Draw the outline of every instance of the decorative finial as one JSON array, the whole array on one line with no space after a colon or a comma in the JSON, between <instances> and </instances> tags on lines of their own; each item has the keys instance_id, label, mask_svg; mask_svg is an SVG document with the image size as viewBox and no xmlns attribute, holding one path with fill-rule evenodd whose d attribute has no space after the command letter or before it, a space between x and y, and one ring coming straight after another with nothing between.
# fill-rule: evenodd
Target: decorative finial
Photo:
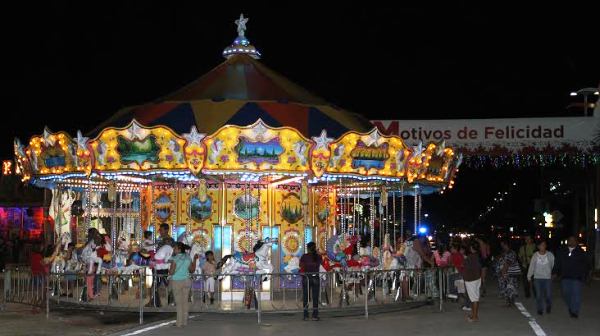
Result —
<instances>
[{"instance_id":1,"label":"decorative finial","mask_svg":"<svg viewBox=\"0 0 600 336\"><path fill-rule=\"evenodd\" d=\"M243 13L241 13L239 19L235 21L235 23L237 26L238 37L243 37L245 36L246 24L249 20L249 18L244 18Z\"/></svg>"},{"instance_id":2,"label":"decorative finial","mask_svg":"<svg viewBox=\"0 0 600 336\"><path fill-rule=\"evenodd\" d=\"M256 59L260 58L260 53L255 47L251 45L249 41L245 36L245 32L247 29L246 25L249 20L250 19L245 17L241 13L239 19L235 20L238 35L233 44L225 48L223 52L223 57L228 58L236 54L246 54Z\"/></svg>"}]
</instances>

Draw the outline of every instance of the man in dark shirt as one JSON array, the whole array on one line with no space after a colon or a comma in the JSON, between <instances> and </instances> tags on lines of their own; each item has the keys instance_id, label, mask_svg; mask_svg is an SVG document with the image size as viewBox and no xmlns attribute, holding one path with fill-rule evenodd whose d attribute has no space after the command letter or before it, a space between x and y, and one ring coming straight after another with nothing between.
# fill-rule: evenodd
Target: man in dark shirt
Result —
<instances>
[{"instance_id":1,"label":"man in dark shirt","mask_svg":"<svg viewBox=\"0 0 600 336\"><path fill-rule=\"evenodd\" d=\"M319 320L318 313L318 306L320 290L320 280L319 273L322 260L321 256L316 252L316 245L313 241L307 244L307 253L302 256L300 260L300 270L302 274L303 298L303 302L304 320L308 320L308 307L309 289L311 293L313 306L313 310L312 319L316 321Z\"/></svg>"},{"instance_id":2,"label":"man in dark shirt","mask_svg":"<svg viewBox=\"0 0 600 336\"><path fill-rule=\"evenodd\" d=\"M471 313L468 318L469 322L478 321L478 313L480 292L481 280L481 270L479 245L476 241L472 241L468 248L468 254L464 261L464 265L463 276L465 283L467 294L471 302Z\"/></svg>"},{"instance_id":3,"label":"man in dark shirt","mask_svg":"<svg viewBox=\"0 0 600 336\"><path fill-rule=\"evenodd\" d=\"M590 261L587 255L578 245L576 237L572 236L568 238L567 247L558 251L556 259L554 273L560 277L561 281L561 287L564 299L569 309L569 313L572 318L578 318L581 305L581 295L582 285L588 275L590 268Z\"/></svg>"}]
</instances>

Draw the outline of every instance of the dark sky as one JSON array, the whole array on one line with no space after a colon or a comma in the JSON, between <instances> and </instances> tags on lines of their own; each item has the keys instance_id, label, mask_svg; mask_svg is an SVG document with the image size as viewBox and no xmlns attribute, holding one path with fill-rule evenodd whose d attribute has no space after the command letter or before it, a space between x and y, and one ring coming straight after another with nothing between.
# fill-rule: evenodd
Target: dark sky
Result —
<instances>
[{"instance_id":1,"label":"dark sky","mask_svg":"<svg viewBox=\"0 0 600 336\"><path fill-rule=\"evenodd\" d=\"M38 4L23 3L4 5L0 15L2 40L1 85L3 122L0 137L0 158L12 158L12 140L15 135L25 141L48 125L52 130L87 131L122 107L150 101L176 89L205 73L222 62L221 52L236 36L234 21L241 11L249 17L247 36L263 54L263 63L333 103L375 119L468 118L549 116L567 116L566 106L572 101L568 94L573 89L598 85L600 75L599 38L600 10L583 2L569 1L554 5L549 1L532 4L529 0L517 3L481 1L477 2L450 1L445 5L392 4L401 2L361 2L356 6L322 7L323 1L313 4L297 0L294 5L270 4L259 9L246 3L240 6L228 1L220 8L205 1L180 2L118 1L77 1L67 2L45 1ZM466 196L474 190L462 191Z\"/></svg>"},{"instance_id":2,"label":"dark sky","mask_svg":"<svg viewBox=\"0 0 600 336\"><path fill-rule=\"evenodd\" d=\"M119 1L114 3L81 1L65 2L47 1L37 5L24 4L1 11L3 55L1 80L4 119L0 141L0 157L11 157L12 139L15 135L25 140L48 125L52 130L87 131L122 107L149 101L174 90L206 72L221 62L221 51L236 35L234 21L242 10L249 18L247 36L262 51L265 64L335 104L373 118L433 118L554 116L565 115L571 89L597 85L600 78L600 59L594 50L598 47L598 9L572 2L528 8L501 3L480 8L457 0L446 6L393 5L387 2L370 7L366 5L325 8L298 1L296 5L256 8L246 4L238 6L229 2L222 8L206 5L206 1L176 2Z\"/></svg>"}]
</instances>

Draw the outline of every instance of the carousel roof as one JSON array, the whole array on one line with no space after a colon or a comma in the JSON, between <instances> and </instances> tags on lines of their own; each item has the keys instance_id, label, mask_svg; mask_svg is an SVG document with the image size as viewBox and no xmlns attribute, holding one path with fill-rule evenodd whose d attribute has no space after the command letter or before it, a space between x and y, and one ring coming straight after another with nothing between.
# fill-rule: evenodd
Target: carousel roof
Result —
<instances>
[{"instance_id":1,"label":"carousel roof","mask_svg":"<svg viewBox=\"0 0 600 336\"><path fill-rule=\"evenodd\" d=\"M250 125L260 118L269 126L277 127L286 126L295 128L307 137L319 135L325 124L330 136L338 137L348 131L366 132L373 127L368 120L359 115L334 106L259 62L260 54L244 35L245 25L243 30L238 29L238 36L231 45L224 49L225 61L201 77L176 91L150 103L124 108L94 129L89 135L95 136L103 129L109 127L125 127L133 118L146 126L165 125L179 133L187 132L193 124L200 132L212 133L225 125Z\"/></svg>"},{"instance_id":2,"label":"carousel roof","mask_svg":"<svg viewBox=\"0 0 600 336\"><path fill-rule=\"evenodd\" d=\"M24 180L41 187L106 188L112 183L123 189L134 188L157 181L197 182L206 177L217 181L262 182L274 185L294 183L328 184L333 181L346 181L354 188L369 190L380 185L390 188L400 187L402 192L430 193L450 188L463 158L442 142L408 147L400 136L386 136L359 116L328 105L322 100L259 63L260 52L245 38L243 25L234 42L222 52L227 60L216 68L189 85L153 103L121 110L97 129L92 136L84 136L79 130L75 138L63 131L53 132L46 128L42 134L33 136L25 145L15 138L14 147L17 168ZM242 25L248 21L241 16L239 21Z\"/></svg>"}]
</instances>

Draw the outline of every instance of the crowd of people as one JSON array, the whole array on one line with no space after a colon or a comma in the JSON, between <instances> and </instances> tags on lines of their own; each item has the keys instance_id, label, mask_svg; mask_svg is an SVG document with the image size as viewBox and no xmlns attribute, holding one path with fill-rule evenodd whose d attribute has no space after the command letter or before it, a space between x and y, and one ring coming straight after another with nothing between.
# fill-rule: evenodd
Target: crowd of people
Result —
<instances>
[{"instance_id":1,"label":"crowd of people","mask_svg":"<svg viewBox=\"0 0 600 336\"><path fill-rule=\"evenodd\" d=\"M490 244L483 238L469 238L452 242L449 253L446 253L444 245L439 243L440 248L432 254L436 264L440 267L449 266L455 269L454 285L462 302L462 309L469 312L468 321L477 321L479 317L479 305L480 297L485 295L486 289L487 268L493 265L494 269L493 275L497 280L499 296L504 299L508 307L514 306L522 283L525 299L535 296L536 308L539 315L552 313L552 289L553 279L559 279L561 292L567 306L570 318L578 318L581 307L581 294L583 283L589 278L591 270L591 260L584 250L580 247L576 238L572 236L567 239L567 245L556 250L556 255L549 251L547 242L543 239L535 243L531 237L527 236L515 252L513 241L506 239L500 240L498 253L492 256Z\"/></svg>"},{"instance_id":2,"label":"crowd of people","mask_svg":"<svg viewBox=\"0 0 600 336\"><path fill-rule=\"evenodd\" d=\"M480 298L486 295L486 281L493 276L497 279L499 296L505 300L507 306L514 306L522 285L525 298L535 296L537 314L550 314L552 310L552 286L554 277L560 279L560 287L571 317L577 318L580 314L582 283L588 278L591 267L590 259L574 237L568 238L567 245L553 253L549 251L547 241L541 240L535 243L531 237L525 237L523 244L514 249L514 241L507 239L500 240L498 244L491 244L483 237L454 238L448 241L438 240L435 244L425 236L412 236L406 239L399 238L394 247L383 246L384 254L387 248L397 257L401 257L404 269L424 269L436 267L451 269L449 279L463 310L468 313L467 320L472 322L479 321ZM158 292L161 287L168 288L169 303L175 302L178 315L177 326L185 326L187 322L189 293L192 285L190 276L200 267L205 276L203 284L206 295L203 299L214 303L215 279L220 267L213 252L209 251L204 255L205 261L198 267L198 255L191 257L187 252L190 247L171 238L169 226L165 224L159 226L157 243L146 231L137 258L152 258L155 283L147 306L161 307L162 303ZM114 250L108 238L92 228L88 232L86 243L81 249L76 249L73 243L42 246L37 246L31 254L31 267L34 277L49 274L51 265L59 254L64 260L64 280L72 287L78 274L85 273L85 300L93 300L99 295L100 283L99 269L102 265L104 256ZM304 320L309 319L309 298L312 297L312 320L319 320L318 301L320 290L319 274L324 263L323 251L317 251L315 242L310 242L304 255L300 259L300 274L307 274L302 279ZM400 282L403 299L409 297L408 281L404 279ZM134 256L129 254L126 265L133 264Z\"/></svg>"}]
</instances>

